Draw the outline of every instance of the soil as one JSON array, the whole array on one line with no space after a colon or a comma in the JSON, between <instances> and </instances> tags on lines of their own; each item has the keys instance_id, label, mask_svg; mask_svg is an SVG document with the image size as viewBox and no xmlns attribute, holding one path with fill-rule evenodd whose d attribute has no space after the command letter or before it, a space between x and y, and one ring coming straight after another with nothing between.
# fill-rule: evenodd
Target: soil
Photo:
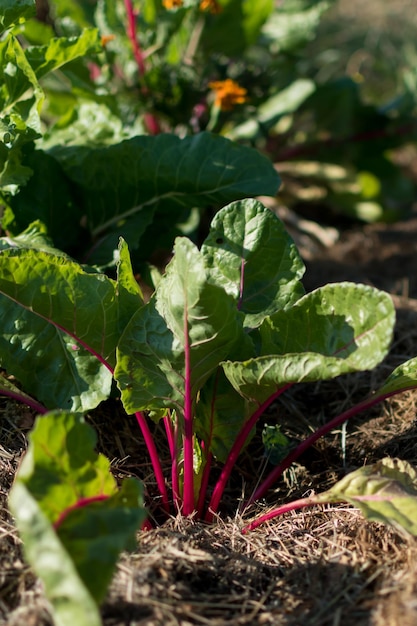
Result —
<instances>
[{"instance_id":1,"label":"soil","mask_svg":"<svg viewBox=\"0 0 417 626\"><path fill-rule=\"evenodd\" d=\"M150 531L140 533L136 552L122 555L108 596L102 607L104 626L272 625L299 626L414 626L417 622L417 539L380 524L366 521L356 509L346 506L323 506L290 513L244 536L240 531L245 522L270 505L325 490L348 471L386 456L399 457L417 465L416 420L417 392L408 391L348 422L344 439L340 430L322 439L291 468L266 500L242 519L236 511L243 494L250 494L254 487L253 478L266 470L261 446L256 439L240 463L227 495L225 509L213 525L175 517ZM297 441L307 433L306 423L317 426L369 394L396 365L417 354L417 211L413 210L408 220L392 225L355 225L339 231L332 226L330 240L338 239L326 247L318 241L328 240L326 228L317 226L305 221L288 212L283 216L299 246L307 265L305 284L307 291L330 281L349 280L375 285L392 293L397 310L396 334L390 355L375 371L349 376L321 384L297 386L268 412L265 421L279 420L288 436ZM42 587L22 557L21 544L7 509L7 494L26 443L25 435L34 423L32 413L3 400L0 448L1 514L0 535L0 625L52 626ZM136 437L135 425L109 418L106 406L91 416L99 435L100 447L112 460L116 477L132 474L148 480L149 465L135 460L147 458Z\"/></svg>"}]
</instances>

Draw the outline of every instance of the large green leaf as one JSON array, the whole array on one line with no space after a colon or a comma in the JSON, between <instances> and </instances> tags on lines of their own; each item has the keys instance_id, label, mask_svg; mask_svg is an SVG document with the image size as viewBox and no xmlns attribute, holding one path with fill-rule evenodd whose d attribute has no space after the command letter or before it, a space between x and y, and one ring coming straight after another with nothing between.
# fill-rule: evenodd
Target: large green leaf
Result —
<instances>
[{"instance_id":1,"label":"large green leaf","mask_svg":"<svg viewBox=\"0 0 417 626\"><path fill-rule=\"evenodd\" d=\"M46 188L50 194L62 194L60 205L72 203L75 194L80 213L85 216L88 228L94 239L111 232L111 246L116 249L118 237L122 235L131 247L137 247L146 228L155 219L154 237L158 237L161 231L169 233L175 224L182 222L192 208L218 207L237 199L263 194L275 195L279 185L279 178L271 162L257 151L233 143L225 138L207 133L181 139L173 135L162 134L155 137L139 136L114 145L98 148L83 146L55 147L50 153L60 162L71 187L71 192L66 191L59 182L59 190L53 191L57 181L49 178ZM38 203L30 203L32 184L37 185L36 181L31 180L25 190L25 203L18 196L11 201L11 207L23 227L32 220ZM63 218L61 210L53 212L46 223L51 233L58 232ZM100 254L100 245L109 245L105 239L95 246L95 255Z\"/></svg>"},{"instance_id":2,"label":"large green leaf","mask_svg":"<svg viewBox=\"0 0 417 626\"><path fill-rule=\"evenodd\" d=\"M192 398L195 403L197 394L211 373L239 341L245 342L241 317L232 298L223 289L208 282L206 269L201 253L188 239L178 238L175 245L174 257L167 269L152 300L134 315L118 345L115 377L122 392L122 400L127 411L132 412L148 408L175 407L182 413L186 382L190 382ZM190 360L190 381L186 380L186 358Z\"/></svg>"},{"instance_id":3,"label":"large green leaf","mask_svg":"<svg viewBox=\"0 0 417 626\"><path fill-rule=\"evenodd\" d=\"M244 200L231 204L220 211L213 220L209 234L202 247L202 252L209 270L209 280L218 285L234 297L237 306L245 315L245 326L252 327L259 325L263 319L281 309L287 309L305 293L300 280L304 272L304 265L293 242L276 216L259 202L254 200Z\"/></svg>"},{"instance_id":4,"label":"large green leaf","mask_svg":"<svg viewBox=\"0 0 417 626\"><path fill-rule=\"evenodd\" d=\"M0 365L18 379L26 391L34 396L48 408L62 408L77 411L85 411L93 408L110 395L112 375L99 361L86 350L75 342L73 338L59 330L47 321L30 312L6 297L0 296Z\"/></svg>"},{"instance_id":5,"label":"large green leaf","mask_svg":"<svg viewBox=\"0 0 417 626\"><path fill-rule=\"evenodd\" d=\"M392 338L395 315L393 303L388 294L367 286L350 283L328 284L308 294L296 302L293 307L265 319L260 328L261 340L261 356L241 363L229 361L223 364L224 371L236 390L249 399L263 401L284 384L322 380L353 371L361 371L375 367L387 354Z\"/></svg>"},{"instance_id":6,"label":"large green leaf","mask_svg":"<svg viewBox=\"0 0 417 626\"><path fill-rule=\"evenodd\" d=\"M55 623L61 626L88 626L101 624L96 603L102 600L112 576L120 551L134 546L136 530L145 517L142 501L142 492L139 483L132 479L125 480L119 492L110 470L110 461L94 452L96 437L91 427L86 425L82 417L69 413L54 412L39 418L31 435L28 451L22 463L10 496L10 505L23 540L26 557L43 582L46 594L52 606Z\"/></svg>"},{"instance_id":7,"label":"large green leaf","mask_svg":"<svg viewBox=\"0 0 417 626\"><path fill-rule=\"evenodd\" d=\"M390 458L386 458L371 465L363 467L347 475L329 490L316 496L318 502L335 502L346 501L358 507L367 519L389 524L406 531L413 535L417 535L417 473L415 468L405 461Z\"/></svg>"},{"instance_id":8,"label":"large green leaf","mask_svg":"<svg viewBox=\"0 0 417 626\"><path fill-rule=\"evenodd\" d=\"M143 304L139 293L133 293L133 283L129 285L126 276L131 269L127 253L121 243L119 269L122 279L119 284L102 274L88 273L81 266L65 257L30 249L11 249L3 251L0 256L0 289L1 299L0 316L2 327L0 338L2 366L19 379L25 388L48 407L58 407L76 410L87 410L94 407L109 395L112 379L110 368L115 363L115 348L122 330L138 307Z\"/></svg>"}]
</instances>

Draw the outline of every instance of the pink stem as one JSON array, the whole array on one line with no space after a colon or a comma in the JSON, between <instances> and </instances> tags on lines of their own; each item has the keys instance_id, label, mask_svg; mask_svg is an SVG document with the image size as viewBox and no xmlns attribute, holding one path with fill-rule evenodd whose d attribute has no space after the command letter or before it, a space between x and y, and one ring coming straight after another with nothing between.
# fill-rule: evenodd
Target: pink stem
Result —
<instances>
[{"instance_id":1,"label":"pink stem","mask_svg":"<svg viewBox=\"0 0 417 626\"><path fill-rule=\"evenodd\" d=\"M319 503L317 501L314 497L305 498L301 499L285 504L270 511L258 517L252 522L246 526L242 530L242 534L245 534L250 531L253 530L265 522L278 516L291 511L312 506Z\"/></svg>"},{"instance_id":2,"label":"pink stem","mask_svg":"<svg viewBox=\"0 0 417 626\"><path fill-rule=\"evenodd\" d=\"M263 496L269 489L282 475L285 470L320 438L339 426L362 411L371 407L394 395L409 389L414 389L417 385L412 386L378 396L365 400L337 416L329 422L325 424L299 444L268 476L243 506L243 511L252 503Z\"/></svg>"},{"instance_id":3,"label":"pink stem","mask_svg":"<svg viewBox=\"0 0 417 626\"><path fill-rule=\"evenodd\" d=\"M139 76L142 78L145 74L146 70L143 55L139 43L136 28L136 14L133 8L132 0L125 0L125 4L128 22L127 33L132 45L134 57L138 68ZM144 123L150 135L158 135L161 131L161 127L156 116L151 113L144 113ZM142 88L142 93L146 95L149 92L145 84Z\"/></svg>"},{"instance_id":4,"label":"pink stem","mask_svg":"<svg viewBox=\"0 0 417 626\"><path fill-rule=\"evenodd\" d=\"M144 116L144 121L147 129L150 135L157 135L161 133L161 126L157 118L154 114L150 113L145 113Z\"/></svg>"},{"instance_id":5,"label":"pink stem","mask_svg":"<svg viewBox=\"0 0 417 626\"><path fill-rule=\"evenodd\" d=\"M144 531L148 531L153 530L154 527L153 526L150 520L147 518L143 523L141 527L141 530Z\"/></svg>"},{"instance_id":6,"label":"pink stem","mask_svg":"<svg viewBox=\"0 0 417 626\"><path fill-rule=\"evenodd\" d=\"M272 402L282 394L287 389L293 385L289 383L279 389L262 404L258 408L243 426L238 435L227 458L212 495L205 518L207 522L212 522L214 514L217 512L220 501L232 470L243 447L256 423L260 417Z\"/></svg>"},{"instance_id":7,"label":"pink stem","mask_svg":"<svg viewBox=\"0 0 417 626\"><path fill-rule=\"evenodd\" d=\"M172 460L174 459L175 449L173 427L170 415L166 415L163 419L164 424L168 443L171 459Z\"/></svg>"},{"instance_id":8,"label":"pink stem","mask_svg":"<svg viewBox=\"0 0 417 626\"><path fill-rule=\"evenodd\" d=\"M172 481L172 488L174 504L179 512L182 505L179 484L179 478L178 455L178 432L177 415L176 418L173 437L174 441L174 453L172 459L172 467L171 471Z\"/></svg>"},{"instance_id":9,"label":"pink stem","mask_svg":"<svg viewBox=\"0 0 417 626\"><path fill-rule=\"evenodd\" d=\"M135 60L137 64L140 77L144 76L145 72L145 66L143 57L138 40L136 30L136 16L135 12L133 8L132 0L125 0L125 4L128 22L127 34L131 42L133 50Z\"/></svg>"},{"instance_id":10,"label":"pink stem","mask_svg":"<svg viewBox=\"0 0 417 626\"><path fill-rule=\"evenodd\" d=\"M194 442L193 423L192 404L191 381L190 342L186 314L184 317L184 335L185 367L185 385L184 408L184 474L183 497L183 513L185 516L190 515L194 512L195 507L194 498Z\"/></svg>"},{"instance_id":11,"label":"pink stem","mask_svg":"<svg viewBox=\"0 0 417 626\"><path fill-rule=\"evenodd\" d=\"M205 501L210 474L213 457L213 455L210 451L207 456L206 464L204 468L203 475L201 483L198 504L198 517L200 520L203 516L203 513Z\"/></svg>"},{"instance_id":12,"label":"pink stem","mask_svg":"<svg viewBox=\"0 0 417 626\"><path fill-rule=\"evenodd\" d=\"M150 457L158 487L160 493L162 498L163 506L166 512L169 513L169 501L165 481L159 456L153 438L151 434L145 417L142 412L136 412L135 415L137 421L141 429Z\"/></svg>"},{"instance_id":13,"label":"pink stem","mask_svg":"<svg viewBox=\"0 0 417 626\"><path fill-rule=\"evenodd\" d=\"M44 414L49 411L41 404L32 398L29 397L25 394L20 394L7 389L2 389L0 384L0 394L9 397L19 402L24 404L33 409L39 414Z\"/></svg>"}]
</instances>

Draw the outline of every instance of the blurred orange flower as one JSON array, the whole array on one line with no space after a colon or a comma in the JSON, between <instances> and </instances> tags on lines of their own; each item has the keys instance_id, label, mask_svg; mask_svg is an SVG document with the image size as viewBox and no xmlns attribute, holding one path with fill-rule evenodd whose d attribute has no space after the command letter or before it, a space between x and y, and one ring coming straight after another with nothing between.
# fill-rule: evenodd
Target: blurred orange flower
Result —
<instances>
[{"instance_id":1,"label":"blurred orange flower","mask_svg":"<svg viewBox=\"0 0 417 626\"><path fill-rule=\"evenodd\" d=\"M110 34L108 35L102 35L101 38L101 45L105 48L107 44L115 39L115 35Z\"/></svg>"},{"instance_id":2,"label":"blurred orange flower","mask_svg":"<svg viewBox=\"0 0 417 626\"><path fill-rule=\"evenodd\" d=\"M168 9L168 10L176 8L179 8L183 6L183 0L162 0L162 5L163 3L164 8Z\"/></svg>"},{"instance_id":3,"label":"blurred orange flower","mask_svg":"<svg viewBox=\"0 0 417 626\"><path fill-rule=\"evenodd\" d=\"M222 6L216 1L218 0L201 0L200 5L199 7L201 11L207 11L213 14L218 14L222 12Z\"/></svg>"},{"instance_id":4,"label":"blurred orange flower","mask_svg":"<svg viewBox=\"0 0 417 626\"><path fill-rule=\"evenodd\" d=\"M245 103L247 100L247 90L231 79L227 79L223 81L217 81L209 83L209 88L215 92L215 105L225 112L233 109L235 105Z\"/></svg>"}]
</instances>

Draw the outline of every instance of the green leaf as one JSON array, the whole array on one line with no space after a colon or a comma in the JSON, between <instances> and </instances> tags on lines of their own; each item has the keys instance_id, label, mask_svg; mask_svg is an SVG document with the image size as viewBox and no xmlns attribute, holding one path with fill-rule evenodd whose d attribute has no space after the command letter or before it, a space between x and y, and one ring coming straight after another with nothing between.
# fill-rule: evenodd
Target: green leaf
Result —
<instances>
[{"instance_id":1,"label":"green leaf","mask_svg":"<svg viewBox=\"0 0 417 626\"><path fill-rule=\"evenodd\" d=\"M1 63L0 70L0 97L3 110L2 117L8 112L3 109L12 106L19 101L29 88L34 90L39 101L43 95L36 76L18 40L14 36L10 36L0 43L0 59Z\"/></svg>"},{"instance_id":2,"label":"green leaf","mask_svg":"<svg viewBox=\"0 0 417 626\"><path fill-rule=\"evenodd\" d=\"M209 234L202 247L202 253L209 271L209 281L220 286L235 299L237 307L245 316L245 326L252 327L260 325L264 318L281 309L286 309L296 302L305 292L300 280L304 272L304 265L293 242L277 217L259 202L254 200L245 200L231 204L220 211L213 220Z\"/></svg>"},{"instance_id":3,"label":"green leaf","mask_svg":"<svg viewBox=\"0 0 417 626\"><path fill-rule=\"evenodd\" d=\"M261 340L261 356L241 363L229 361L223 364L224 371L236 390L247 398L261 402L271 395L284 384L322 380L350 372L371 369L379 363L387 353L392 339L395 314L393 303L388 294L367 286L350 283L328 284L296 301L292 308L278 312L264 321L260 328Z\"/></svg>"},{"instance_id":4,"label":"green leaf","mask_svg":"<svg viewBox=\"0 0 417 626\"><path fill-rule=\"evenodd\" d=\"M365 466L347 475L329 490L316 496L318 502L335 502L346 501L359 508L367 519L384 523L404 530L413 535L417 535L417 470L408 463L398 459L386 458L371 465Z\"/></svg>"},{"instance_id":5,"label":"green leaf","mask_svg":"<svg viewBox=\"0 0 417 626\"><path fill-rule=\"evenodd\" d=\"M107 458L95 452L97 437L92 427L86 424L83 417L74 413L55 411L37 418L34 429L29 436L31 444L19 470L19 480L25 484L35 499L50 523L57 523L63 513L75 505L81 500L101 496L111 496L118 492L116 482L110 471L110 464Z\"/></svg>"},{"instance_id":6,"label":"green leaf","mask_svg":"<svg viewBox=\"0 0 417 626\"><path fill-rule=\"evenodd\" d=\"M18 379L25 390L35 397L50 409L58 407L76 411L84 411L92 409L109 396L111 389L111 373L93 356L86 350L78 345L73 338L54 327L50 322L39 317L6 297L0 297L0 365Z\"/></svg>"},{"instance_id":7,"label":"green leaf","mask_svg":"<svg viewBox=\"0 0 417 626\"><path fill-rule=\"evenodd\" d=\"M0 189L4 192L15 194L18 186L25 183L30 176L31 172L29 168L22 164L22 146L41 136L40 110L43 99L43 92L19 42L16 37L9 35L5 40L0 42L0 184Z\"/></svg>"},{"instance_id":8,"label":"green leaf","mask_svg":"<svg viewBox=\"0 0 417 626\"><path fill-rule=\"evenodd\" d=\"M13 24L15 24L24 19L31 16L35 13L35 0L0 0L0 24L1 32L3 31Z\"/></svg>"},{"instance_id":9,"label":"green leaf","mask_svg":"<svg viewBox=\"0 0 417 626\"><path fill-rule=\"evenodd\" d=\"M120 240L118 250L117 271L117 288L119 312L119 331L121 335L130 320L136 312L143 304L143 295L133 273L131 261L128 246L124 240Z\"/></svg>"},{"instance_id":10,"label":"green leaf","mask_svg":"<svg viewBox=\"0 0 417 626\"><path fill-rule=\"evenodd\" d=\"M102 601L113 576L120 553L125 550L134 550L136 546L136 533L139 527L146 519L146 513L143 507L143 500L141 484L134 478L125 478L118 492L102 502L95 502L83 508L70 511L58 529L59 536L65 548L71 556L84 583L96 601Z\"/></svg>"},{"instance_id":11,"label":"green leaf","mask_svg":"<svg viewBox=\"0 0 417 626\"><path fill-rule=\"evenodd\" d=\"M195 401L198 392L213 371L239 341L245 342L241 320L233 299L220 288L208 282L203 257L196 247L187 238L178 238L175 243L174 256L159 284L155 295L148 304L138 311L129 324L118 345L115 377L122 392L122 401L129 414L139 410L172 407L182 412L184 403L185 365L186 354L189 355L192 397Z\"/></svg>"},{"instance_id":12,"label":"green leaf","mask_svg":"<svg viewBox=\"0 0 417 626\"><path fill-rule=\"evenodd\" d=\"M46 46L37 46L29 47L26 52L26 56L34 71L38 79L70 62L74 60L92 53L97 53L101 51L101 47L98 29L94 28L85 28L78 37L67 37L53 38Z\"/></svg>"},{"instance_id":13,"label":"green leaf","mask_svg":"<svg viewBox=\"0 0 417 626\"><path fill-rule=\"evenodd\" d=\"M397 367L386 380L383 386L376 391L375 395L379 396L382 395L393 394L413 388L417 387L417 357L414 357Z\"/></svg>"},{"instance_id":14,"label":"green leaf","mask_svg":"<svg viewBox=\"0 0 417 626\"><path fill-rule=\"evenodd\" d=\"M184 221L184 212L196 207L221 206L233 200L261 194L275 195L279 185L279 178L271 162L256 150L237 145L222 137L205 133L181 139L173 135L163 134L154 137L144 136L136 137L108 147L98 148L75 146L52 148L51 153L61 164L81 207L82 214L86 216L88 229L96 239L110 232L114 240L113 248L117 247L118 236L122 235L131 247L137 247L142 235L154 218L156 222L155 237L162 232L170 232L175 224ZM62 218L61 212L54 212L49 219L58 226L46 222L51 233L58 229ZM11 203L12 210L19 201L13 199ZM54 184L54 180L49 181L49 192ZM25 193L30 194L32 180Z\"/></svg>"},{"instance_id":15,"label":"green leaf","mask_svg":"<svg viewBox=\"0 0 417 626\"><path fill-rule=\"evenodd\" d=\"M25 159L25 164L34 173L28 184L22 187L17 195L8 201L12 211L2 221L3 228L10 230L14 233L18 233L27 228L30 223L37 219L42 221L46 226L55 246L69 252L77 245L82 234L80 226L82 214L70 182L64 174L59 164L53 157L42 151L35 151Z\"/></svg>"},{"instance_id":16,"label":"green leaf","mask_svg":"<svg viewBox=\"0 0 417 626\"><path fill-rule=\"evenodd\" d=\"M142 502L142 492L138 481L129 478L118 492L115 480L110 472L110 461L94 452L96 437L91 427L85 424L82 417L69 413L54 412L39 418L31 435L28 451L22 463L10 496L10 505L23 540L26 557L44 583L46 595L51 603L55 622L63 626L101 624L96 603L102 600L114 571L119 552L134 545L136 530L145 517Z\"/></svg>"},{"instance_id":17,"label":"green leaf","mask_svg":"<svg viewBox=\"0 0 417 626\"><path fill-rule=\"evenodd\" d=\"M60 256L67 257L62 251L54 247L52 239L48 235L46 227L40 220L36 220L29 225L28 228L15 237L11 236L0 237L0 250L4 250L12 248L20 248L40 250Z\"/></svg>"},{"instance_id":18,"label":"green leaf","mask_svg":"<svg viewBox=\"0 0 417 626\"><path fill-rule=\"evenodd\" d=\"M119 268L120 285L104 275L85 272L81 266L65 257L29 249L9 249L0 253L0 291L2 295L0 311L2 330L0 335L1 365L18 378L27 390L49 407L71 408L75 410L87 410L94 407L110 394L112 375L108 368L115 363L115 350L121 331L142 302L138 292L134 293L133 278L128 279L128 273L131 269L124 244L121 244L121 260Z\"/></svg>"},{"instance_id":19,"label":"green leaf","mask_svg":"<svg viewBox=\"0 0 417 626\"><path fill-rule=\"evenodd\" d=\"M276 424L277 425L264 425L262 432L262 440L264 447L264 454L269 462L277 466L287 455L291 446L290 440L281 432L280 425Z\"/></svg>"},{"instance_id":20,"label":"green leaf","mask_svg":"<svg viewBox=\"0 0 417 626\"><path fill-rule=\"evenodd\" d=\"M99 610L97 605L81 579L70 556L65 549L54 529L24 484L18 481L14 484L9 501L11 510L15 518L18 529L24 543L24 553L27 560L43 582L45 593L52 607L55 626L102 626Z\"/></svg>"}]
</instances>

